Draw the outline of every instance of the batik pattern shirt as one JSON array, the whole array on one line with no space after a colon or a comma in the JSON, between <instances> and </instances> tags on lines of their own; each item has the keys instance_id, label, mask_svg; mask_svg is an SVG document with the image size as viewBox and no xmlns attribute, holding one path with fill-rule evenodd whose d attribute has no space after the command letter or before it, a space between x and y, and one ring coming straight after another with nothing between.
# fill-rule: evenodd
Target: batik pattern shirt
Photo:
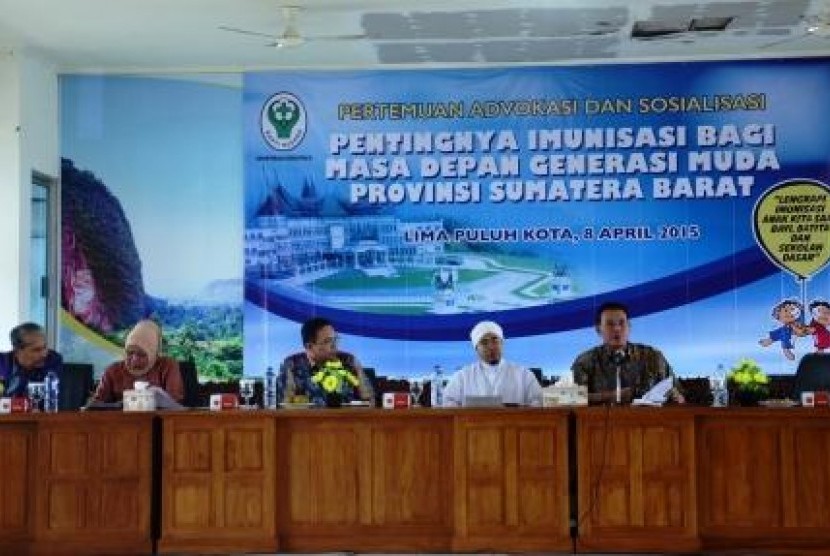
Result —
<instances>
[{"instance_id":1,"label":"batik pattern shirt","mask_svg":"<svg viewBox=\"0 0 830 556\"><path fill-rule=\"evenodd\" d=\"M313 382L312 378L317 371L317 367L312 365L306 353L300 352L289 356L284 360L280 368L277 384L278 388L277 398L285 402L291 402L294 396L308 396L309 402L318 405L325 405L325 393L319 384ZM354 373L360 384L353 388L345 388L342 394L346 403L359 400L370 401L374 399L373 389L358 360L350 353L338 351L336 355L346 369Z\"/></svg>"},{"instance_id":2,"label":"batik pattern shirt","mask_svg":"<svg viewBox=\"0 0 830 556\"><path fill-rule=\"evenodd\" d=\"M639 398L660 381L670 376L674 376L671 367L661 352L651 346L629 343L624 349L622 354L604 345L593 348L579 355L572 365L574 380L577 384L586 385L590 394L616 390L617 369L618 363L620 368L620 388L631 388L632 398ZM674 397L679 393L676 383Z\"/></svg>"}]
</instances>

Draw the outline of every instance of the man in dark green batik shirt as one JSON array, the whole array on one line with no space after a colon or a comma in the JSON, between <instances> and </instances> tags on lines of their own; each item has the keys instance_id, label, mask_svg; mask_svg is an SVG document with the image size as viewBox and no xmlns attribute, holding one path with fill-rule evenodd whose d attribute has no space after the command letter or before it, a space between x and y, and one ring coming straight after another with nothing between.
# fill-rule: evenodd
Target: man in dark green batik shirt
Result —
<instances>
[{"instance_id":1,"label":"man in dark green batik shirt","mask_svg":"<svg viewBox=\"0 0 830 556\"><path fill-rule=\"evenodd\" d=\"M606 302L597 309L595 320L596 329L604 343L579 355L572 365L572 369L575 383L588 386L590 403L629 403L634 399L640 397L661 380L673 375L671 367L661 352L651 346L629 342L630 326L628 307L619 302ZM679 403L684 403L683 395L676 386L669 393L669 400Z\"/></svg>"}]
</instances>

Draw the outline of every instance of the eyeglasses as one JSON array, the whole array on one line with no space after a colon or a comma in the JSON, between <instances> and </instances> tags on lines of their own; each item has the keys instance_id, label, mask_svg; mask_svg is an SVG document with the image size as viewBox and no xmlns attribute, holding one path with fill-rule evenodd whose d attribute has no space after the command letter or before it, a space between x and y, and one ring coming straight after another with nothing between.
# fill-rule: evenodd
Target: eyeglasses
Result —
<instances>
[{"instance_id":1,"label":"eyeglasses","mask_svg":"<svg viewBox=\"0 0 830 556\"><path fill-rule=\"evenodd\" d=\"M125 353L126 357L131 357L142 358L147 357L147 354L143 351L139 350L127 349L129 350L125 350Z\"/></svg>"},{"instance_id":2,"label":"eyeglasses","mask_svg":"<svg viewBox=\"0 0 830 556\"><path fill-rule=\"evenodd\" d=\"M332 336L334 337L325 338L316 342L315 341L315 345L326 346L332 346L337 345L340 339L339 336Z\"/></svg>"}]
</instances>

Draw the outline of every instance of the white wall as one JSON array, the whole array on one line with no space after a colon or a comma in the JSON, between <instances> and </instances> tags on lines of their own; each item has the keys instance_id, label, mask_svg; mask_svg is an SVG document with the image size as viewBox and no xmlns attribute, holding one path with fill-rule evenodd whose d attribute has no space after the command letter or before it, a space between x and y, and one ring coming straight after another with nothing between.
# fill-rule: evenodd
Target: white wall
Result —
<instances>
[{"instance_id":1,"label":"white wall","mask_svg":"<svg viewBox=\"0 0 830 556\"><path fill-rule=\"evenodd\" d=\"M9 349L7 331L28 315L28 290L29 254L31 175L34 170L57 178L59 170L58 135L58 101L57 74L53 65L43 57L26 50L0 50L0 349Z\"/></svg>"}]
</instances>

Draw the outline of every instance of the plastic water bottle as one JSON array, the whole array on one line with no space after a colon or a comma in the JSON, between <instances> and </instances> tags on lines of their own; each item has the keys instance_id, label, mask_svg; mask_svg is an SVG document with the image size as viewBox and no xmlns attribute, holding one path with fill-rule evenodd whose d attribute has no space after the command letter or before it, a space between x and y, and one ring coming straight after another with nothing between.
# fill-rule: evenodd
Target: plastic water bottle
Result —
<instances>
[{"instance_id":1,"label":"plastic water bottle","mask_svg":"<svg viewBox=\"0 0 830 556\"><path fill-rule=\"evenodd\" d=\"M715 372L710 379L710 386L713 398L712 405L714 407L728 407L728 392L726 380L725 369L723 364L718 364Z\"/></svg>"},{"instance_id":2,"label":"plastic water bottle","mask_svg":"<svg viewBox=\"0 0 830 556\"><path fill-rule=\"evenodd\" d=\"M44 382L44 412L58 412L59 408L59 403L60 381L58 374L54 371L49 371L46 376Z\"/></svg>"},{"instance_id":3,"label":"plastic water bottle","mask_svg":"<svg viewBox=\"0 0 830 556\"><path fill-rule=\"evenodd\" d=\"M443 407L443 402L444 376L441 365L434 365L431 387L431 407Z\"/></svg>"},{"instance_id":4,"label":"plastic water bottle","mask_svg":"<svg viewBox=\"0 0 830 556\"><path fill-rule=\"evenodd\" d=\"M264 395L264 407L270 409L275 409L277 406L277 378L272 367L269 366L265 374Z\"/></svg>"}]
</instances>

